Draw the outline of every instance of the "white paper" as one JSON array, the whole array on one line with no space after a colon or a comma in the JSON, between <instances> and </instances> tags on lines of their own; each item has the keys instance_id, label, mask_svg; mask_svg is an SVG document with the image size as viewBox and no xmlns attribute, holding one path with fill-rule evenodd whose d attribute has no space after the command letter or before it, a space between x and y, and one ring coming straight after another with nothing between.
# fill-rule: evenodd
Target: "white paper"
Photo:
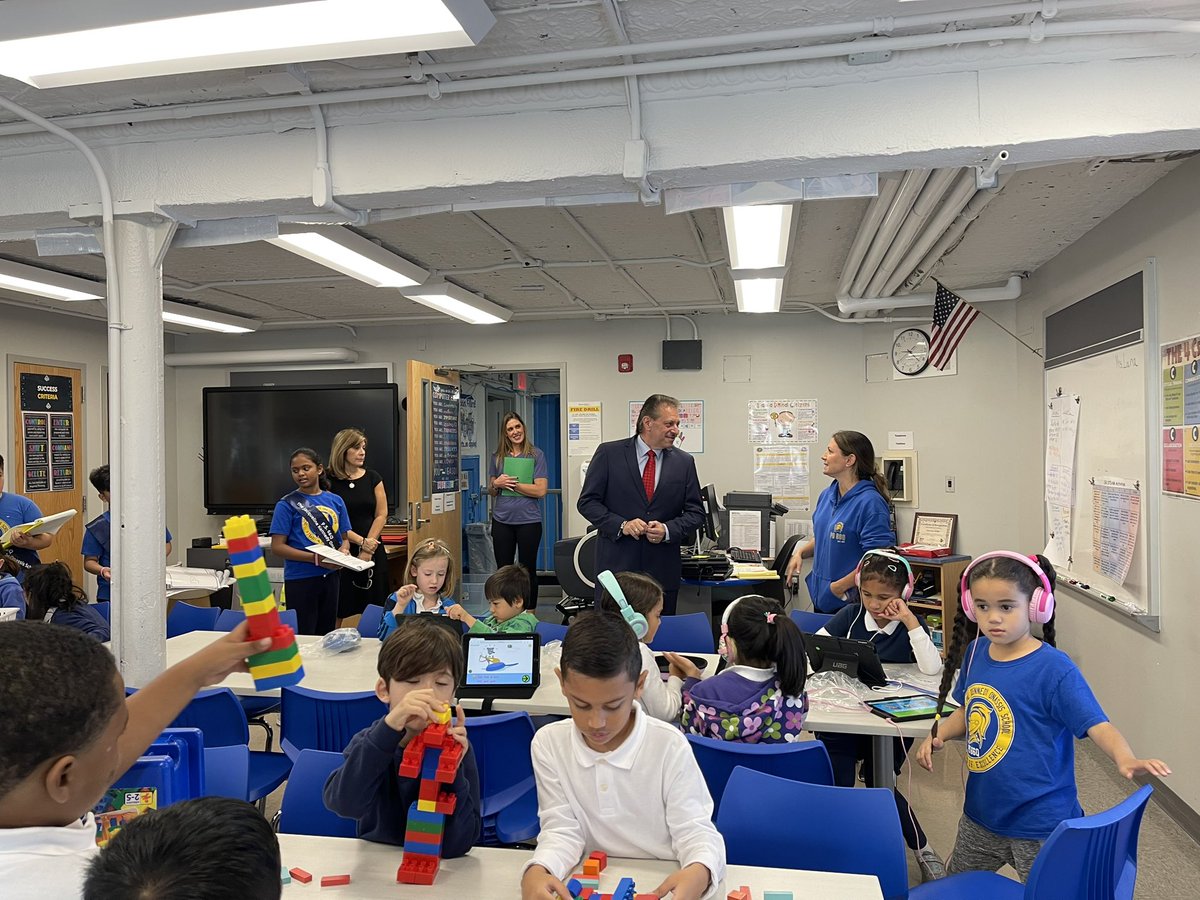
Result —
<instances>
[{"instance_id":1,"label":"white paper","mask_svg":"<svg viewBox=\"0 0 1200 900\"><path fill-rule=\"evenodd\" d=\"M452 512L456 510L457 506L457 493L453 492L447 492L444 496L444 512Z\"/></svg>"},{"instance_id":2,"label":"white paper","mask_svg":"<svg viewBox=\"0 0 1200 900\"><path fill-rule=\"evenodd\" d=\"M187 590L198 590L209 593L220 590L232 584L235 579L225 570L218 570L196 567L170 566L165 569L165 586L169 596Z\"/></svg>"},{"instance_id":3,"label":"white paper","mask_svg":"<svg viewBox=\"0 0 1200 900\"><path fill-rule=\"evenodd\" d=\"M568 404L568 456L591 458L602 439L602 404L598 402L575 402Z\"/></svg>"},{"instance_id":4,"label":"white paper","mask_svg":"<svg viewBox=\"0 0 1200 900\"><path fill-rule=\"evenodd\" d=\"M32 536L44 534L57 534L64 524L77 515L77 510L69 509L64 511L44 516L32 522L20 524L6 530L0 537L0 548L6 549L12 546L12 534L17 533L25 533Z\"/></svg>"},{"instance_id":5,"label":"white paper","mask_svg":"<svg viewBox=\"0 0 1200 900\"><path fill-rule=\"evenodd\" d=\"M915 450L914 434L912 431L888 432L888 450Z\"/></svg>"},{"instance_id":6,"label":"white paper","mask_svg":"<svg viewBox=\"0 0 1200 900\"><path fill-rule=\"evenodd\" d=\"M1123 585L1132 561L1140 520L1141 495L1136 481L1108 476L1092 478L1093 504L1092 538L1093 542L1093 570Z\"/></svg>"},{"instance_id":7,"label":"white paper","mask_svg":"<svg viewBox=\"0 0 1200 900\"><path fill-rule=\"evenodd\" d=\"M788 506L791 512L811 510L809 465L810 449L807 445L786 445L760 446L753 447L754 468L753 490L770 493L773 500Z\"/></svg>"},{"instance_id":8,"label":"white paper","mask_svg":"<svg viewBox=\"0 0 1200 900\"><path fill-rule=\"evenodd\" d=\"M1057 567L1064 568L1071 563L1072 533L1071 523L1072 513L1071 507L1060 507L1047 504L1047 510L1049 526L1049 537L1043 554Z\"/></svg>"},{"instance_id":9,"label":"white paper","mask_svg":"<svg viewBox=\"0 0 1200 900\"><path fill-rule=\"evenodd\" d=\"M1045 473L1045 500L1048 506L1067 507L1074 506L1074 490L1075 450L1080 408L1080 399L1078 394L1052 398L1049 403L1050 411L1047 422Z\"/></svg>"},{"instance_id":10,"label":"white paper","mask_svg":"<svg viewBox=\"0 0 1200 900\"><path fill-rule=\"evenodd\" d=\"M680 429L674 446L685 450L691 454L698 454L704 451L704 400L681 400L679 405ZM637 418L644 401L629 401L629 436L636 434Z\"/></svg>"},{"instance_id":11,"label":"white paper","mask_svg":"<svg viewBox=\"0 0 1200 900\"><path fill-rule=\"evenodd\" d=\"M817 399L802 400L754 400L747 403L748 440L753 444L787 444L814 443L818 440L817 427Z\"/></svg>"},{"instance_id":12,"label":"white paper","mask_svg":"<svg viewBox=\"0 0 1200 900\"><path fill-rule=\"evenodd\" d=\"M338 566L358 572L364 571L373 567L373 561L360 559L323 544L313 544L306 548L326 561L334 563Z\"/></svg>"},{"instance_id":13,"label":"white paper","mask_svg":"<svg viewBox=\"0 0 1200 900\"><path fill-rule=\"evenodd\" d=\"M432 515L439 515L444 513L444 495L441 493L434 493L432 496Z\"/></svg>"},{"instance_id":14,"label":"white paper","mask_svg":"<svg viewBox=\"0 0 1200 900\"><path fill-rule=\"evenodd\" d=\"M729 510L729 546L750 550L757 550L762 548L761 521L761 513L757 511Z\"/></svg>"}]
</instances>

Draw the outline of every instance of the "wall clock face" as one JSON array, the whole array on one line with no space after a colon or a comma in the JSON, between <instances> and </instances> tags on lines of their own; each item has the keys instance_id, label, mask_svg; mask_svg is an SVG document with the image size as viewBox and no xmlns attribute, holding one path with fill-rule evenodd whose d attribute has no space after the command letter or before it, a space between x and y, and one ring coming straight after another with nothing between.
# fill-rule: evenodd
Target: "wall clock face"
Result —
<instances>
[{"instance_id":1,"label":"wall clock face","mask_svg":"<svg viewBox=\"0 0 1200 900\"><path fill-rule=\"evenodd\" d=\"M892 345L891 358L894 369L899 373L906 376L914 376L924 371L929 363L930 348L929 337L921 328L908 328L897 335Z\"/></svg>"}]
</instances>

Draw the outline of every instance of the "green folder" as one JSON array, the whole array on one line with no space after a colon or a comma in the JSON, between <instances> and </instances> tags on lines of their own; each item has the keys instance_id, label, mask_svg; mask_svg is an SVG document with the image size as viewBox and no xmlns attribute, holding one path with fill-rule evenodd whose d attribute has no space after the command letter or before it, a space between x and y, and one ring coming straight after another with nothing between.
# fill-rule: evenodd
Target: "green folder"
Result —
<instances>
[{"instance_id":1,"label":"green folder","mask_svg":"<svg viewBox=\"0 0 1200 900\"><path fill-rule=\"evenodd\" d=\"M532 485L535 460L531 457L509 457L504 458L503 469L503 474L514 477L520 483ZM525 496L515 491L508 489L503 489L500 496Z\"/></svg>"}]
</instances>

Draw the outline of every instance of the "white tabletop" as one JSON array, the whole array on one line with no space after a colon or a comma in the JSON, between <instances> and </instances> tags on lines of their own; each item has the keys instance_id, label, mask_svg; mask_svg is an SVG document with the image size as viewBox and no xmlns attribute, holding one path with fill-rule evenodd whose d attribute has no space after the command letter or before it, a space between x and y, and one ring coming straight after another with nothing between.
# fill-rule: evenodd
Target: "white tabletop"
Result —
<instances>
[{"instance_id":1,"label":"white tabletop","mask_svg":"<svg viewBox=\"0 0 1200 900\"><path fill-rule=\"evenodd\" d=\"M521 872L532 851L476 847L465 857L443 861L433 886L398 885L395 879L403 854L402 848L354 839L279 834L283 864L287 868L301 867L314 877L308 886L294 882L284 887L285 898L318 889L322 875L350 874L350 886L326 889L332 897L335 891L358 900L393 900L404 896L465 900L518 897ZM791 890L797 898L807 897L825 900L881 900L881 890L876 877L799 870L730 866L724 883L708 895L719 900L744 883L757 898L767 890ZM621 877L633 878L638 892L650 892L678 866L671 861L610 858L601 878L601 892L611 892Z\"/></svg>"}]
</instances>

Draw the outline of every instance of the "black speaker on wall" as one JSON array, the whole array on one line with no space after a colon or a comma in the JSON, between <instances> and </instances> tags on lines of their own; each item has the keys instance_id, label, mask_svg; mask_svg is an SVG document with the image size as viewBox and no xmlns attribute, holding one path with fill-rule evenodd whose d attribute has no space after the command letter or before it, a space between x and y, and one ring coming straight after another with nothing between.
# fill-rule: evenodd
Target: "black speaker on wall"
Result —
<instances>
[{"instance_id":1,"label":"black speaker on wall","mask_svg":"<svg viewBox=\"0 0 1200 900\"><path fill-rule=\"evenodd\" d=\"M661 366L663 370L702 370L702 340L663 340L662 345L662 362Z\"/></svg>"}]
</instances>

